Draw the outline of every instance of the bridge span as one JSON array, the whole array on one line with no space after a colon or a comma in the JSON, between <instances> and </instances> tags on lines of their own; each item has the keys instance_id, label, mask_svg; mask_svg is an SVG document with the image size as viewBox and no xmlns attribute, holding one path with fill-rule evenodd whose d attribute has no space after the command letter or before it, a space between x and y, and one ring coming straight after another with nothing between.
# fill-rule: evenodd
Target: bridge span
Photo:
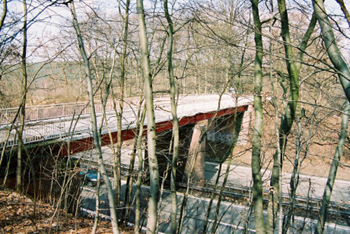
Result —
<instances>
[{"instance_id":1,"label":"bridge span","mask_svg":"<svg viewBox=\"0 0 350 234\"><path fill-rule=\"evenodd\" d=\"M70 141L70 153L76 153L91 148L93 139L91 126L90 115L88 112L81 108L83 105L79 102L80 110L74 108L74 104L66 105L66 111L63 110L62 114L53 114L44 118L38 116L27 120L25 124L23 136L23 142L28 145L45 142L66 142ZM253 101L253 96L243 96L235 98L227 94L222 95L221 97L217 94L209 94L205 95L180 95L178 99L177 110L180 126L196 123L200 121L223 116L233 115L235 112L240 113L246 111ZM159 97L154 100L156 128L156 132L161 132L172 128L172 120L170 102L170 97ZM126 99L122 119L122 134L123 140L134 138L139 99ZM0 127L0 148L16 146L18 140L16 136L16 128L20 125L16 124L10 124L10 120L9 110L5 109L1 109L1 116L8 121L2 121ZM102 144L105 145L110 143L107 126L112 133L113 142L117 141L117 121L115 112L109 103L106 113L107 124L103 121L102 110L97 113L98 126L102 126L101 130ZM59 113L62 108L62 105L49 106L51 113ZM31 113L40 108L30 107ZM69 107L71 115L67 115L67 108ZM85 108L89 106L85 103ZM147 119L144 124L147 125ZM68 153L63 150L62 153ZM49 109L45 112L49 113Z\"/></svg>"}]
</instances>

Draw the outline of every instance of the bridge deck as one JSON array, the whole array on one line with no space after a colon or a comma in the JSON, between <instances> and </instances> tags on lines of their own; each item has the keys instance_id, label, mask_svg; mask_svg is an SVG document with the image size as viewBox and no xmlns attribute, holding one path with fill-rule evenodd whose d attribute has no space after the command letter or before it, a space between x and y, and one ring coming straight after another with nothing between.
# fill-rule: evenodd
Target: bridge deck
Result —
<instances>
[{"instance_id":1,"label":"bridge deck","mask_svg":"<svg viewBox=\"0 0 350 234\"><path fill-rule=\"evenodd\" d=\"M218 94L211 94L207 95L181 95L178 100L177 111L181 126L217 116L234 114L236 107L238 112L244 111L248 105L252 104L253 98L252 96L237 97L237 103L230 95L224 94L221 99ZM37 120L33 120L26 122L23 136L23 140L25 144L40 142L56 139L66 141L68 137L71 137L71 141L75 141L87 139L92 137L92 132L90 118L90 114L84 114L79 116L75 115L50 118ZM154 100L155 114L155 118L158 132L173 128L171 123L172 117L170 111L171 110L169 97L162 97ZM134 136L133 129L135 129L136 121L138 99L136 101L128 103L127 108L124 109L123 116L122 127L124 139L129 139ZM117 123L114 111L107 111L106 115L109 129L112 133L117 131ZM0 127L0 148L3 148L11 125L7 124ZM12 129L6 147L17 145L16 132ZM107 136L108 133L106 124L102 123L102 139L106 144L110 141ZM97 112L97 118L98 126L101 126L102 120L102 114ZM147 125L147 119L144 124Z\"/></svg>"}]
</instances>

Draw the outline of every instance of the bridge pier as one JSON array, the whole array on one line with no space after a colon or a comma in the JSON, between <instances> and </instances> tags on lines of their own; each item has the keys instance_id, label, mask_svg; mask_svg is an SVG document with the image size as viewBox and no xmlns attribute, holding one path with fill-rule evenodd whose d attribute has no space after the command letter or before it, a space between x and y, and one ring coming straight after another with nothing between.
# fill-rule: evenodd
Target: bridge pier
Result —
<instances>
[{"instance_id":1,"label":"bridge pier","mask_svg":"<svg viewBox=\"0 0 350 234\"><path fill-rule=\"evenodd\" d=\"M243 119L241 123L240 131L238 136L237 145L246 145L249 141L249 130L254 117L254 109L253 105L249 105L247 110L245 111L243 115Z\"/></svg>"},{"instance_id":2,"label":"bridge pier","mask_svg":"<svg viewBox=\"0 0 350 234\"><path fill-rule=\"evenodd\" d=\"M197 122L193 130L190 146L184 172L183 183L187 183L188 178L191 176L190 183L196 185L203 187L205 184L205 158L206 144L206 140L204 137L201 142L202 135L207 131L208 120L202 120L204 121Z\"/></svg>"}]
</instances>

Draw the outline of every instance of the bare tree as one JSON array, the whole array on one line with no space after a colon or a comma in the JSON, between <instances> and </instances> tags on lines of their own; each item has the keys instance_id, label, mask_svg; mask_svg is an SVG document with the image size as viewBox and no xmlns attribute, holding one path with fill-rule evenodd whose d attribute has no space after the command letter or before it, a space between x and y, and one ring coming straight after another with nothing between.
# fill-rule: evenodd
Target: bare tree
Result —
<instances>
[{"instance_id":1,"label":"bare tree","mask_svg":"<svg viewBox=\"0 0 350 234\"><path fill-rule=\"evenodd\" d=\"M177 206L176 183L176 174L178 157L179 149L179 123L177 115L176 96L177 93L175 80L174 73L172 57L173 57L173 46L174 40L173 42L174 29L173 24L168 8L168 0L163 1L165 14L168 24L167 32L168 38L168 51L167 55L168 65L168 71L170 87L171 101L171 110L173 121L173 147L172 152L171 175L171 195L172 199L171 212L171 220L170 233L176 233L177 227Z\"/></svg>"},{"instance_id":2,"label":"bare tree","mask_svg":"<svg viewBox=\"0 0 350 234\"><path fill-rule=\"evenodd\" d=\"M267 218L267 231L270 232L276 228L275 223L277 215L280 190L280 176L282 168L284 154L288 136L290 133L297 111L297 106L299 98L299 87L300 71L302 64L304 54L316 23L316 16L313 14L302 40L298 47L299 51L295 56L294 54L291 36L288 13L285 0L279 0L278 5L281 21L281 35L283 40L285 53L285 59L288 75L290 88L289 89L289 97L287 105L284 108L279 129L280 147L280 152L275 152L273 167L270 184L272 188L270 195Z\"/></svg>"},{"instance_id":3,"label":"bare tree","mask_svg":"<svg viewBox=\"0 0 350 234\"><path fill-rule=\"evenodd\" d=\"M117 121L117 130L118 128L117 138L116 159L117 165L116 172L117 170L116 189L116 195L118 199L121 189L121 184L120 180L121 172L121 156L122 140L123 142L122 135L122 118L124 106L125 89L126 69L126 60L128 44L128 39L129 31L128 33L129 19L129 14L130 0L125 1L125 16L123 16L123 39L122 37L123 44L123 48L120 57L120 99L118 103L118 110L116 111ZM127 182L127 187L125 195L125 199L129 198L128 197L127 192L130 185L130 178ZM122 16L121 9L121 4L119 1L119 12ZM119 204L119 199L117 200L117 204ZM130 166L133 166L131 162Z\"/></svg>"},{"instance_id":4,"label":"bare tree","mask_svg":"<svg viewBox=\"0 0 350 234\"><path fill-rule=\"evenodd\" d=\"M325 223L327 219L327 215L328 207L331 197L335 180L337 173L338 166L340 162L343 152L343 147L347 136L348 130L348 126L350 111L350 106L349 102L350 98L350 74L349 69L346 64L342 57L335 40L332 27L329 20L323 1L313 0L313 4L318 21L321 28L322 33L324 42L326 46L327 52L341 83L346 96L348 100L345 103L345 104L338 143L331 166L329 171L328 178L324 192L319 216L316 228L315 233L319 234L324 233ZM350 17L345 5L342 0L336 0L340 5L343 12L347 20L350 26Z\"/></svg>"},{"instance_id":5,"label":"bare tree","mask_svg":"<svg viewBox=\"0 0 350 234\"><path fill-rule=\"evenodd\" d=\"M254 101L255 119L253 132L252 153L252 163L251 161L253 184L253 194L254 208L255 226L257 233L265 233L264 221L263 212L262 188L261 163L260 155L261 147L261 141L263 122L263 113L261 92L262 90L262 64L263 52L262 29L259 13L258 0L251 0L254 23L254 29L255 47L256 53L254 67Z\"/></svg>"},{"instance_id":6,"label":"bare tree","mask_svg":"<svg viewBox=\"0 0 350 234\"><path fill-rule=\"evenodd\" d=\"M138 234L140 233L141 208L141 188L143 172L143 153L142 147L143 125L145 120L146 114L146 109L144 109L139 115L137 121L139 128L138 134L136 136L136 143L138 159L138 171L136 183L135 200L136 200L135 205L135 221L134 232ZM140 107L142 102L143 101L140 101Z\"/></svg>"},{"instance_id":7,"label":"bare tree","mask_svg":"<svg viewBox=\"0 0 350 234\"><path fill-rule=\"evenodd\" d=\"M159 172L158 161L156 153L156 135L155 120L153 100L152 77L150 65L150 61L149 54L146 31L146 26L144 8L142 0L137 0L137 10L139 25L139 36L141 51L141 60L142 68L144 79L144 89L146 106L147 126L147 144L148 156L150 179L150 193L151 197L149 198L148 205L147 229L147 233L155 233L157 222L158 213L157 212L158 208L159 184Z\"/></svg>"},{"instance_id":8,"label":"bare tree","mask_svg":"<svg viewBox=\"0 0 350 234\"><path fill-rule=\"evenodd\" d=\"M350 102L350 71L342 57L335 40L334 34L325 8L322 0L313 0L313 4L314 8L322 33L325 45L326 45L328 55L330 59L333 64L345 93L346 97Z\"/></svg>"},{"instance_id":9,"label":"bare tree","mask_svg":"<svg viewBox=\"0 0 350 234\"><path fill-rule=\"evenodd\" d=\"M23 35L22 50L21 59L22 81L22 88L21 93L22 97L22 101L20 105L20 124L19 128L17 132L18 142L17 164L16 183L16 189L19 193L21 191L22 181L22 161L23 147L25 147L23 144L23 134L24 130L25 118L26 110L25 112L26 104L26 100L28 80L27 68L27 64L26 60L27 56L27 5L26 0L22 0L23 6L23 29L22 27Z\"/></svg>"},{"instance_id":10,"label":"bare tree","mask_svg":"<svg viewBox=\"0 0 350 234\"><path fill-rule=\"evenodd\" d=\"M335 180L336 179L337 171L343 152L343 147L346 140L348 134L348 130L350 110L350 106L349 101L346 100L343 115L341 125L341 131L336 149L331 166L329 171L328 178L324 191L320 212L316 228L315 233L320 234L324 233L325 223L327 219L328 213L328 206L330 202L331 197Z\"/></svg>"},{"instance_id":11,"label":"bare tree","mask_svg":"<svg viewBox=\"0 0 350 234\"><path fill-rule=\"evenodd\" d=\"M85 51L84 44L81 31L78 23L77 16L75 10L74 1L69 2L72 17L73 21L73 25L76 32L76 35L78 40L79 50L84 62L87 82L88 86L87 88L89 93L89 97L90 107L91 112L90 115L93 135L94 145L98 153L98 162L100 169L100 171L107 186L108 191L107 191L109 203L110 213L113 233L119 234L118 222L117 218L115 202L112 187L109 179L107 173L103 160L101 146L101 138L97 126L97 122L94 101L94 93L92 83L92 75L89 60Z\"/></svg>"}]
</instances>

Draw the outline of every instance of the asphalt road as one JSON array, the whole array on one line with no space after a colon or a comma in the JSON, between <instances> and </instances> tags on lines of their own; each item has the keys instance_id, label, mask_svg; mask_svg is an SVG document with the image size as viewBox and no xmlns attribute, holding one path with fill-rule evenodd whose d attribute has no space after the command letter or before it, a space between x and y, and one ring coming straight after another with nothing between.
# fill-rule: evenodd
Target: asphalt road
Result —
<instances>
[{"instance_id":1,"label":"asphalt road","mask_svg":"<svg viewBox=\"0 0 350 234\"><path fill-rule=\"evenodd\" d=\"M218 219L220 222L215 233L226 234L233 233L241 233L245 230L249 233L255 233L254 226L254 217L251 213L251 210L247 207L228 202L221 202L220 208L218 210ZM184 215L184 221L181 234L193 234L202 233L208 210L210 199L190 195L187 199ZM164 191L162 195L161 203L159 207L159 233L168 233L170 226L171 199L169 191ZM85 188L82 194L82 204L83 212L88 212L93 215L95 208L95 188L90 188ZM291 233L314 233L316 221L308 218L300 217L295 217L295 229L303 227L303 232L293 232L293 228ZM346 226L337 225L333 223L327 223L325 233L336 233L343 234L350 233L350 228ZM149 188L144 186L142 189L142 222L145 226L147 211L147 200L149 196ZM100 191L100 206L101 212L108 216L108 202L105 185L103 185ZM215 199L210 210L207 233L209 233L213 227L217 206L217 202ZM177 199L178 207L178 218L179 216L184 195L182 193L178 193ZM124 197L125 181L122 181L122 198ZM133 220L134 210L134 206L131 207L131 223Z\"/></svg>"},{"instance_id":2,"label":"asphalt road","mask_svg":"<svg viewBox=\"0 0 350 234\"><path fill-rule=\"evenodd\" d=\"M300 175L300 180L299 185L297 191L297 195L300 199L308 197L312 199L322 199L324 189L327 182L327 178L303 175ZM250 187L252 179L251 174L251 168L242 166L231 165L229 175L228 181L226 187ZM335 183L331 199L331 201L341 204L350 202L350 181L336 180ZM219 164L207 162L205 166L205 178L208 184L215 184L215 180L218 172ZM291 174L285 172L282 176L282 192L285 197L289 196L290 187L289 186L290 182ZM267 190L267 187L270 183L270 179L271 171L267 170L262 170L263 178L265 190ZM221 184L222 184L227 166L226 164L222 166L222 171L220 175L220 180Z\"/></svg>"},{"instance_id":3,"label":"asphalt road","mask_svg":"<svg viewBox=\"0 0 350 234\"><path fill-rule=\"evenodd\" d=\"M255 233L254 228L254 218L249 208L226 201L221 203L219 213L220 225L218 225L216 233L242 233L245 227L249 233ZM182 233L200 233L204 225L210 199L199 196L189 195L187 202L184 223ZM299 198L306 197L309 192L310 197L318 199L322 197L324 187L326 182L326 178L315 177L302 175L300 185L297 191ZM251 168L231 165L227 187L232 188L249 188L251 185ZM161 199L159 221L159 231L165 233L169 232L171 204L171 199L169 191L164 191ZM335 188L333 192L332 201L339 203L350 201L350 182L337 180L335 184ZM92 212L95 208L95 197L94 188L86 187L82 193L83 200L82 207ZM207 185L215 183L219 165L215 163L207 162L205 166L205 177ZM304 225L303 233L314 233L314 227L317 221L302 217L295 217L296 228ZM332 223L328 223L326 228L326 233L350 233L350 228ZM147 199L149 196L149 189L145 185L142 189L143 219L146 223L146 217ZM108 201L106 193L106 188L102 186L101 193L102 207L108 216ZM210 211L209 222L209 230L211 230L215 217L217 203L215 200ZM290 178L290 174L283 174L283 194L288 197L288 186ZM127 166L130 155L130 151L123 151L123 162ZM263 176L265 186L269 183L269 175L270 171L265 171ZM183 194L178 192L178 210L180 210L183 199ZM227 166L223 165L219 180L222 183ZM124 196L125 182L122 182L122 197ZM107 151L104 151L105 161L108 161Z\"/></svg>"}]
</instances>

